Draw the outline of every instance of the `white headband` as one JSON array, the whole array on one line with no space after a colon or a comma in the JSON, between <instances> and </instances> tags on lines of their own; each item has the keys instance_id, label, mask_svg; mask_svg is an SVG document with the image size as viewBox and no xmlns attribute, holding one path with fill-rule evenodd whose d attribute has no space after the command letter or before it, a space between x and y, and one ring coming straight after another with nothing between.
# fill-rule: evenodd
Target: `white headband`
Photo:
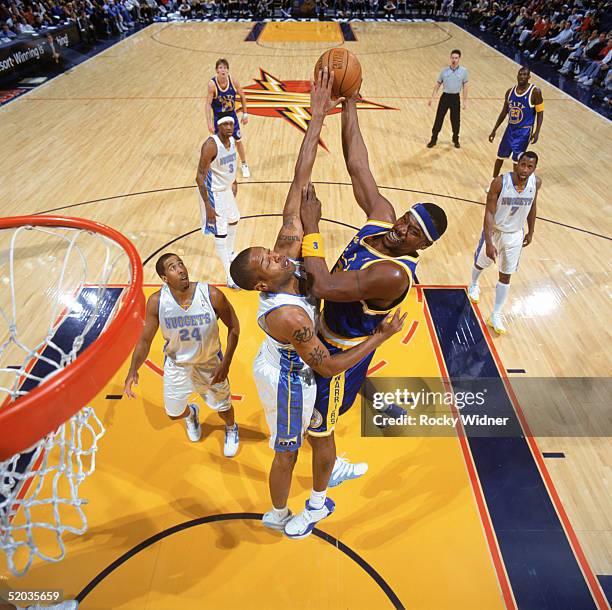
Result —
<instances>
[{"instance_id":1,"label":"white headband","mask_svg":"<svg viewBox=\"0 0 612 610\"><path fill-rule=\"evenodd\" d=\"M218 125L231 121L233 124L234 120L233 117L229 116L225 116L218 120L217 123Z\"/></svg>"},{"instance_id":2,"label":"white headband","mask_svg":"<svg viewBox=\"0 0 612 610\"><path fill-rule=\"evenodd\" d=\"M434 241L432 237L423 220L417 211L412 207L409 211L415 219L419 225L430 242Z\"/></svg>"}]
</instances>

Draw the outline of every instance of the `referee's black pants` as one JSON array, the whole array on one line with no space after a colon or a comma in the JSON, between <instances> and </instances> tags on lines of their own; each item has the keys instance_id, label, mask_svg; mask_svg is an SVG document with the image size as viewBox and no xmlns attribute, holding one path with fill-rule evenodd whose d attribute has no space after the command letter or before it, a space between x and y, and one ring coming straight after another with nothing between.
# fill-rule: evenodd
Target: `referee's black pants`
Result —
<instances>
[{"instance_id":1,"label":"referee's black pants","mask_svg":"<svg viewBox=\"0 0 612 610\"><path fill-rule=\"evenodd\" d=\"M432 141L436 141L443 124L447 112L450 108L450 117L453 135L453 142L458 142L459 138L460 122L460 94L443 93L440 98L438 106L435 121L432 130Z\"/></svg>"}]
</instances>

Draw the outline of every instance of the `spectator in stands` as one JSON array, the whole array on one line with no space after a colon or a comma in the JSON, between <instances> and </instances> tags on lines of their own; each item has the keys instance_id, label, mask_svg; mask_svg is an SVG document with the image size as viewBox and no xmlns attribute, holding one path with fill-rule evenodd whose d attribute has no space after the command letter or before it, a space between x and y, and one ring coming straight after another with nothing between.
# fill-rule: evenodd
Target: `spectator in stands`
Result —
<instances>
[{"instance_id":1,"label":"spectator in stands","mask_svg":"<svg viewBox=\"0 0 612 610\"><path fill-rule=\"evenodd\" d=\"M77 24L83 41L89 46L93 46L97 41L94 27L91 20L84 9L81 10L77 19Z\"/></svg>"},{"instance_id":2,"label":"spectator in stands","mask_svg":"<svg viewBox=\"0 0 612 610\"><path fill-rule=\"evenodd\" d=\"M602 52L607 45L607 40L605 32L601 32L595 42L591 45L587 45L587 47L585 50L585 58L593 61L601 58L600 56Z\"/></svg>"},{"instance_id":3,"label":"spectator in stands","mask_svg":"<svg viewBox=\"0 0 612 610\"><path fill-rule=\"evenodd\" d=\"M35 29L26 22L25 18L21 16L17 18L17 22L15 25L15 29L16 33L20 36L25 36L35 34Z\"/></svg>"},{"instance_id":4,"label":"spectator in stands","mask_svg":"<svg viewBox=\"0 0 612 610\"><path fill-rule=\"evenodd\" d=\"M521 23L519 26L514 28L509 39L509 43L519 43L523 34L525 39L530 35L539 17L539 15L535 12L526 11Z\"/></svg>"},{"instance_id":5,"label":"spectator in stands","mask_svg":"<svg viewBox=\"0 0 612 610\"><path fill-rule=\"evenodd\" d=\"M118 7L114 0L108 0L104 5L105 11L107 14L111 26L115 29L117 33L124 33L128 31L128 29L123 23L123 19Z\"/></svg>"},{"instance_id":6,"label":"spectator in stands","mask_svg":"<svg viewBox=\"0 0 612 610\"><path fill-rule=\"evenodd\" d=\"M52 34L49 32L46 36L46 40L51 59L51 62L54 70L59 72L63 71L63 62L62 57L60 53L59 46L55 44Z\"/></svg>"},{"instance_id":7,"label":"spectator in stands","mask_svg":"<svg viewBox=\"0 0 612 610\"><path fill-rule=\"evenodd\" d=\"M612 48L610 48L603 59L592 61L583 71L577 79L577 82L587 87L593 85L600 75L605 73L609 70L609 66L612 59Z\"/></svg>"},{"instance_id":8,"label":"spectator in stands","mask_svg":"<svg viewBox=\"0 0 612 610\"><path fill-rule=\"evenodd\" d=\"M542 41L541 42L536 49L530 56L532 58L537 58L539 59L544 56L549 56L561 46L567 44L572 40L574 33L571 28L571 22L569 21L562 22L563 26L560 32L554 36Z\"/></svg>"},{"instance_id":9,"label":"spectator in stands","mask_svg":"<svg viewBox=\"0 0 612 610\"><path fill-rule=\"evenodd\" d=\"M181 4L179 6L179 11L181 18L186 19L191 17L191 13L192 9L191 6L187 0L182 0Z\"/></svg>"},{"instance_id":10,"label":"spectator in stands","mask_svg":"<svg viewBox=\"0 0 612 610\"><path fill-rule=\"evenodd\" d=\"M454 5L454 0L443 0L442 2L440 11L442 16L446 17L450 17L453 11Z\"/></svg>"},{"instance_id":11,"label":"spectator in stands","mask_svg":"<svg viewBox=\"0 0 612 610\"><path fill-rule=\"evenodd\" d=\"M488 0L478 0L476 4L471 8L470 13L467 21L473 25L477 25L480 21L489 7L489 3Z\"/></svg>"},{"instance_id":12,"label":"spectator in stands","mask_svg":"<svg viewBox=\"0 0 612 610\"><path fill-rule=\"evenodd\" d=\"M374 18L378 18L379 6L379 0L369 0L369 11L370 17Z\"/></svg>"},{"instance_id":13,"label":"spectator in stands","mask_svg":"<svg viewBox=\"0 0 612 610\"><path fill-rule=\"evenodd\" d=\"M159 12L158 6L156 0L142 0L140 7L140 10L142 17L146 23L152 23L155 18Z\"/></svg>"},{"instance_id":14,"label":"spectator in stands","mask_svg":"<svg viewBox=\"0 0 612 610\"><path fill-rule=\"evenodd\" d=\"M14 39L17 38L17 34L10 28L7 22L4 22L1 27L0 38L0 42L9 42Z\"/></svg>"},{"instance_id":15,"label":"spectator in stands","mask_svg":"<svg viewBox=\"0 0 612 610\"><path fill-rule=\"evenodd\" d=\"M281 11L281 15L286 18L290 18L291 16L291 5L290 0L282 0L280 9Z\"/></svg>"},{"instance_id":16,"label":"spectator in stands","mask_svg":"<svg viewBox=\"0 0 612 610\"><path fill-rule=\"evenodd\" d=\"M540 15L536 21L531 31L526 30L521 33L519 40L519 48L524 50L525 54L528 54L530 47L536 45L540 39L545 37L551 26L550 20L544 16Z\"/></svg>"},{"instance_id":17,"label":"spectator in stands","mask_svg":"<svg viewBox=\"0 0 612 610\"><path fill-rule=\"evenodd\" d=\"M394 0L386 0L386 2L384 6L383 7L387 20L390 20L392 17L395 18L396 6L393 1Z\"/></svg>"},{"instance_id":18,"label":"spectator in stands","mask_svg":"<svg viewBox=\"0 0 612 610\"><path fill-rule=\"evenodd\" d=\"M102 39L108 37L111 33L111 26L108 14L104 9L103 6L99 0L94 0L93 8L90 17L95 30L97 39Z\"/></svg>"}]
</instances>

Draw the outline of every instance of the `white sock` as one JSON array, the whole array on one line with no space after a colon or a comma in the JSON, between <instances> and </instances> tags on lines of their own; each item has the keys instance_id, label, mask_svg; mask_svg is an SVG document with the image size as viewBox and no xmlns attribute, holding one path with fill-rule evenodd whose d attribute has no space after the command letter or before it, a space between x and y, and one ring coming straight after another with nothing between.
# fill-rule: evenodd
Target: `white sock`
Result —
<instances>
[{"instance_id":1,"label":"white sock","mask_svg":"<svg viewBox=\"0 0 612 610\"><path fill-rule=\"evenodd\" d=\"M229 258L229 254L227 250L227 236L220 237L216 235L215 240L215 248L224 268L226 276L229 276L229 271L230 265Z\"/></svg>"},{"instance_id":2,"label":"white sock","mask_svg":"<svg viewBox=\"0 0 612 610\"><path fill-rule=\"evenodd\" d=\"M472 272L471 285L477 285L479 277L483 270L473 267Z\"/></svg>"},{"instance_id":3,"label":"white sock","mask_svg":"<svg viewBox=\"0 0 612 610\"><path fill-rule=\"evenodd\" d=\"M507 299L510 286L509 284L505 284L498 281L496 285L495 301L493 313L501 313L501 310Z\"/></svg>"},{"instance_id":4,"label":"white sock","mask_svg":"<svg viewBox=\"0 0 612 610\"><path fill-rule=\"evenodd\" d=\"M227 235L227 248L229 258L231 263L231 256L234 251L235 242L236 234L238 223L234 224L228 224Z\"/></svg>"},{"instance_id":5,"label":"white sock","mask_svg":"<svg viewBox=\"0 0 612 610\"><path fill-rule=\"evenodd\" d=\"M279 509L273 506L272 511L276 518L280 520L284 518L288 515L289 511L289 510L287 506L284 507Z\"/></svg>"},{"instance_id":6,"label":"white sock","mask_svg":"<svg viewBox=\"0 0 612 610\"><path fill-rule=\"evenodd\" d=\"M325 502L327 490L321 491L316 491L313 489L310 496L309 503L310 506L315 509L319 509L323 508Z\"/></svg>"}]
</instances>

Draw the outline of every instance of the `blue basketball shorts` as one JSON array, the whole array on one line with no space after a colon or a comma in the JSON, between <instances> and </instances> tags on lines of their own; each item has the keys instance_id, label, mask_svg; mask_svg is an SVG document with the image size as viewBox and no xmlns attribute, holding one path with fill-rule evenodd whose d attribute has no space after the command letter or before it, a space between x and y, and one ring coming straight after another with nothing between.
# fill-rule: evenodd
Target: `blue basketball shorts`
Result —
<instances>
[{"instance_id":1,"label":"blue basketball shorts","mask_svg":"<svg viewBox=\"0 0 612 610\"><path fill-rule=\"evenodd\" d=\"M325 378L315 373L317 389L315 404L307 434L314 436L327 436L332 433L339 417L351 408L366 377L374 352L372 352L351 368L331 378ZM327 342L323 337L319 337L332 356L343 350Z\"/></svg>"},{"instance_id":2,"label":"blue basketball shorts","mask_svg":"<svg viewBox=\"0 0 612 610\"><path fill-rule=\"evenodd\" d=\"M521 127L515 128L508 126L503 136L498 148L497 157L501 159L506 159L510 157L514 163L518 163L519 156L527 150L531 136L531 127Z\"/></svg>"}]
</instances>

